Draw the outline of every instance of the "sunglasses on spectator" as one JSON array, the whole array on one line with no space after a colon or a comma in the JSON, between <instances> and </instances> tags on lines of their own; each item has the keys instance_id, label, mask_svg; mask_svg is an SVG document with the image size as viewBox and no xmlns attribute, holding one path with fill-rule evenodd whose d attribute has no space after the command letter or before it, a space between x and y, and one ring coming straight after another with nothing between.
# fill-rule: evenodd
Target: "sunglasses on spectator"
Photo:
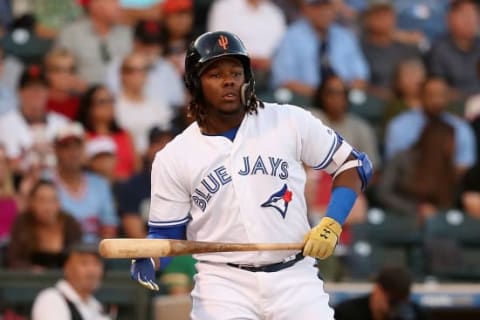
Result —
<instances>
[{"instance_id":1,"label":"sunglasses on spectator","mask_svg":"<svg viewBox=\"0 0 480 320\"><path fill-rule=\"evenodd\" d=\"M49 71L53 73L67 73L72 74L76 73L76 67L74 66L67 67L57 66L52 66L48 68L48 72Z\"/></svg>"},{"instance_id":2,"label":"sunglasses on spectator","mask_svg":"<svg viewBox=\"0 0 480 320\"><path fill-rule=\"evenodd\" d=\"M151 67L147 66L141 67L132 66L128 66L128 65L122 67L122 72L127 74L140 73L145 73L149 71Z\"/></svg>"},{"instance_id":3,"label":"sunglasses on spectator","mask_svg":"<svg viewBox=\"0 0 480 320\"><path fill-rule=\"evenodd\" d=\"M97 99L94 99L93 102L94 105L111 105L115 103L115 99L113 98L101 98Z\"/></svg>"}]
</instances>

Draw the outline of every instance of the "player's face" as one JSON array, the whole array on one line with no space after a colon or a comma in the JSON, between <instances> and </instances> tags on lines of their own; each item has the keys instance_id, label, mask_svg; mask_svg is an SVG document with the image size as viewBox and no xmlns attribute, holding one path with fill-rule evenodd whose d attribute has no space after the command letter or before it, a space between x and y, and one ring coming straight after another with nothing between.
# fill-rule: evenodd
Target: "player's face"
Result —
<instances>
[{"instance_id":1,"label":"player's face","mask_svg":"<svg viewBox=\"0 0 480 320\"><path fill-rule=\"evenodd\" d=\"M244 109L241 102L241 88L245 81L244 68L240 61L234 58L226 57L217 60L207 67L200 77L203 94L207 107L223 115L229 115L240 114Z\"/></svg>"}]
</instances>

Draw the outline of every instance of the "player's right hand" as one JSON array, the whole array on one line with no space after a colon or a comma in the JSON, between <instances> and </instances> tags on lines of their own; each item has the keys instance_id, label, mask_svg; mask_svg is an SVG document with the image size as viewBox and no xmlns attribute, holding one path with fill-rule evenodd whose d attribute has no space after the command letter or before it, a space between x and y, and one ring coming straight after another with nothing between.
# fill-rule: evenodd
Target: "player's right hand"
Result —
<instances>
[{"instance_id":1,"label":"player's right hand","mask_svg":"<svg viewBox=\"0 0 480 320\"><path fill-rule=\"evenodd\" d=\"M141 258L132 260L130 272L132 279L136 281L146 288L152 290L158 291L159 287L155 281L155 263L153 258Z\"/></svg>"},{"instance_id":2,"label":"player's right hand","mask_svg":"<svg viewBox=\"0 0 480 320\"><path fill-rule=\"evenodd\" d=\"M303 256L309 256L320 259L325 259L332 255L336 246L338 242L339 237L341 233L342 229L341 225L333 219L329 217L323 217L318 225L311 229L305 236L304 243Z\"/></svg>"}]
</instances>

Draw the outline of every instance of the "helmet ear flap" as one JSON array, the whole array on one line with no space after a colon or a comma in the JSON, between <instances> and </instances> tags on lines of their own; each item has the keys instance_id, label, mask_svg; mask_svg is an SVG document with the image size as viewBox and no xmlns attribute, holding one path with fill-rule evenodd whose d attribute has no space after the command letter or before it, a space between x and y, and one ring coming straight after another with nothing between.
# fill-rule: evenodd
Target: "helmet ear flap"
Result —
<instances>
[{"instance_id":1,"label":"helmet ear flap","mask_svg":"<svg viewBox=\"0 0 480 320\"><path fill-rule=\"evenodd\" d=\"M255 81L254 81L253 77L251 77L249 82L244 83L241 88L241 102L243 106L247 106L254 94Z\"/></svg>"}]
</instances>

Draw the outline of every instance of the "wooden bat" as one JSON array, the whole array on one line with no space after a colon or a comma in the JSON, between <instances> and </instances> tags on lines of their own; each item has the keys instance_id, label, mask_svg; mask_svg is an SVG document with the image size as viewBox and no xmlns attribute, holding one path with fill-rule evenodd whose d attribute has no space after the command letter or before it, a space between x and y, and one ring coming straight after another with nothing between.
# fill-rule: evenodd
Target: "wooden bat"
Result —
<instances>
[{"instance_id":1,"label":"wooden bat","mask_svg":"<svg viewBox=\"0 0 480 320\"><path fill-rule=\"evenodd\" d=\"M184 255L201 253L218 252L249 251L278 250L303 250L303 243L231 243L209 242L183 240L163 239L126 239L112 238L102 240L99 245L99 253L105 258L135 258L158 257Z\"/></svg>"}]
</instances>

